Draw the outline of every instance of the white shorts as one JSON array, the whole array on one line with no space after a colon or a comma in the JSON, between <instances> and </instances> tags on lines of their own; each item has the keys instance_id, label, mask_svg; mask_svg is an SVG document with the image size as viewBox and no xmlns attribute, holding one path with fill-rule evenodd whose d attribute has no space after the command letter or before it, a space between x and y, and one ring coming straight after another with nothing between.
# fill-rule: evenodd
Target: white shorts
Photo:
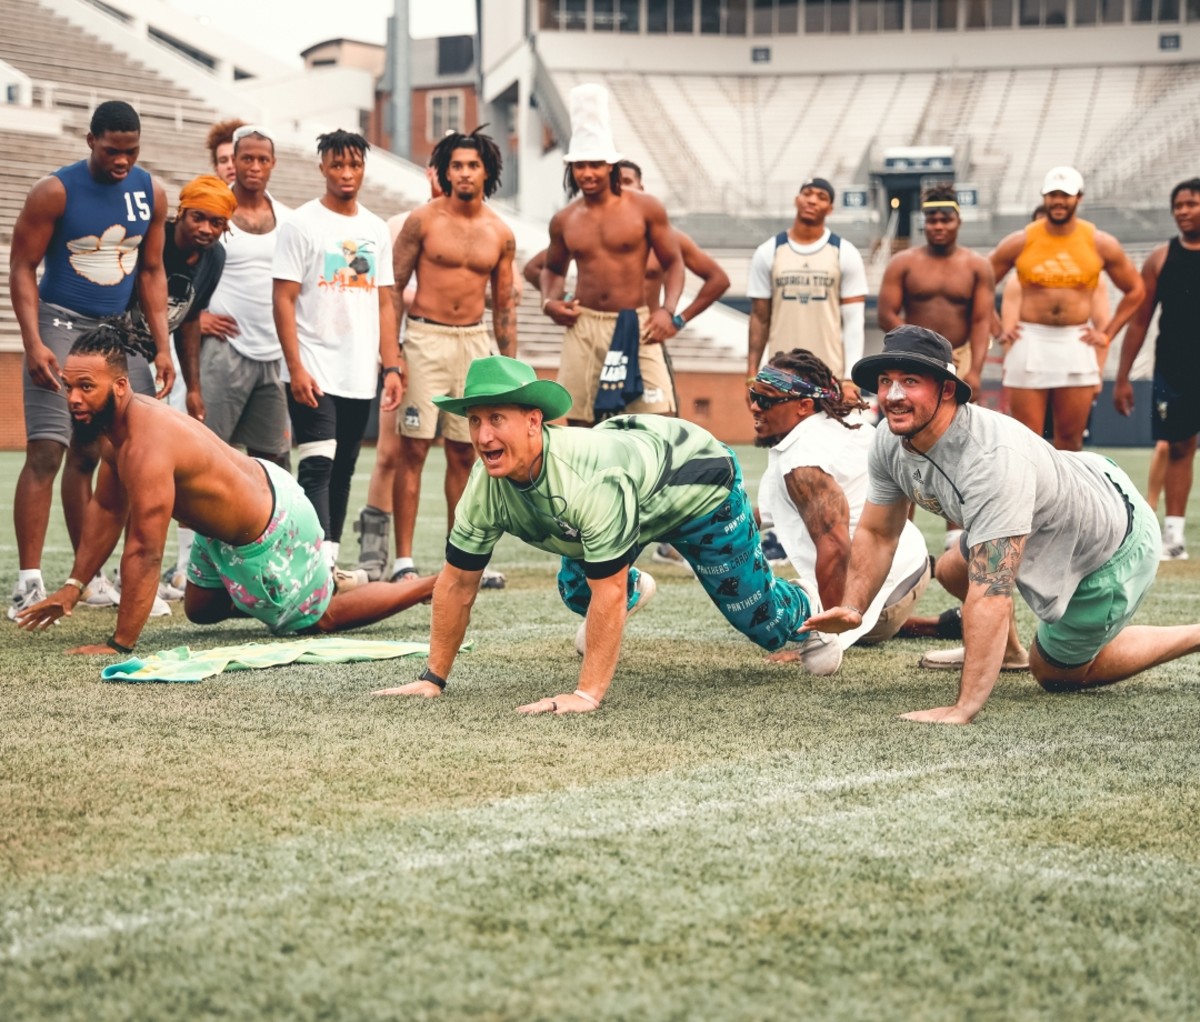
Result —
<instances>
[{"instance_id":1,"label":"white shorts","mask_svg":"<svg viewBox=\"0 0 1200 1022\"><path fill-rule=\"evenodd\" d=\"M1084 325L1055 327L1021 321L1018 338L1006 354L1003 365L1003 383L1005 387L1024 389L1049 389L1094 386L1101 382L1096 348L1079 339Z\"/></svg>"}]
</instances>

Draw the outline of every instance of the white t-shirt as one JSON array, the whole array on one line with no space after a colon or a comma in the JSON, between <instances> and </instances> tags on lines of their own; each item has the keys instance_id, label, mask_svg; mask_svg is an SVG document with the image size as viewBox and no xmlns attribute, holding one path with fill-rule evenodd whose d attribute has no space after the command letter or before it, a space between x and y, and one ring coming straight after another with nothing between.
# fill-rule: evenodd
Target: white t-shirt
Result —
<instances>
[{"instance_id":1,"label":"white t-shirt","mask_svg":"<svg viewBox=\"0 0 1200 1022\"><path fill-rule=\"evenodd\" d=\"M800 513L787 490L785 476L799 467L815 467L827 473L841 488L846 497L849 513L849 531L852 539L862 513L868 487L868 462L876 428L864 422L858 429L848 429L823 412L818 412L800 423L768 452L768 464L760 484L758 505L773 518L775 531L799 577L816 581L816 546ZM861 626L837 636L844 649L874 627L889 597L899 584L919 572L928 557L924 537L912 522L906 522L888 575L878 594L864 613Z\"/></svg>"},{"instance_id":2,"label":"white t-shirt","mask_svg":"<svg viewBox=\"0 0 1200 1022\"><path fill-rule=\"evenodd\" d=\"M208 312L231 317L238 323L238 334L227 341L237 352L247 359L268 362L281 359L282 355L273 317L273 260L280 228L291 216L291 209L267 195L274 211L276 227L268 233L258 234L246 232L233 223L223 239L226 251L225 269L208 306Z\"/></svg>"},{"instance_id":3,"label":"white t-shirt","mask_svg":"<svg viewBox=\"0 0 1200 1022\"><path fill-rule=\"evenodd\" d=\"M867 277L862 257L857 248L843 238L838 250L841 278L839 293L842 299L862 297L868 294ZM773 236L756 249L751 261L746 292L749 298L768 299L773 298L772 271L777 240ZM808 245L800 245L788 238L788 246L799 255L815 255L829 242L831 231L826 227L818 241Z\"/></svg>"},{"instance_id":4,"label":"white t-shirt","mask_svg":"<svg viewBox=\"0 0 1200 1022\"><path fill-rule=\"evenodd\" d=\"M390 234L384 221L360 205L355 216L342 215L328 209L318 200L312 200L294 211L289 221L280 227L272 272L274 278L302 284L296 307L296 321L302 363L325 393L348 398L374 399L376 392L380 324L378 288L394 285Z\"/></svg>"}]
</instances>

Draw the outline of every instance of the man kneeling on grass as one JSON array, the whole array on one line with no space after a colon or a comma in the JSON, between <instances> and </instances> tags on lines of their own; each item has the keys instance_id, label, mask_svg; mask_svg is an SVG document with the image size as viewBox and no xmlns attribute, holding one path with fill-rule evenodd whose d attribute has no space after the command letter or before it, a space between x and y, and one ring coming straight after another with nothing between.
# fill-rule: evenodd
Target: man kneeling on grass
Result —
<instances>
[{"instance_id":1,"label":"man kneeling on grass","mask_svg":"<svg viewBox=\"0 0 1200 1022\"><path fill-rule=\"evenodd\" d=\"M776 579L765 559L738 463L731 451L705 430L683 420L648 414L614 417L593 428L547 426L544 420L565 416L572 404L567 390L555 382L538 380L531 366L498 355L471 362L462 398L433 398L444 411L466 417L478 460L473 468L447 544L447 562L434 589L431 649L427 668L414 683L375 694L435 697L441 693L465 633L482 572L502 534L509 533L537 548L562 555L558 590L569 609L584 617L575 644L584 657L576 690L520 707L521 713L576 713L597 710L614 676L626 616L644 606L656 592L653 578L632 565L645 545L669 542L688 560L713 603L736 629L771 652L798 642L801 664L813 674L834 674L841 662L840 644L803 628L805 619L820 607L814 589Z\"/></svg>"},{"instance_id":2,"label":"man kneeling on grass","mask_svg":"<svg viewBox=\"0 0 1200 1022\"><path fill-rule=\"evenodd\" d=\"M971 388L957 377L949 341L931 330L903 325L885 336L883 352L860 360L853 369L853 380L864 390L875 390L889 428L876 431L869 464L868 498L853 541L842 604L812 618L807 624L835 633L855 629L883 581L911 502L965 527L961 551L955 546L938 561L937 576L946 588L963 600L963 648L943 657L937 667L956 661L962 672L956 704L905 714L910 721L968 724L985 704L1005 663L1024 654L1012 622L1013 590L1020 590L1039 620L1028 668L1047 691L1074 691L1115 682L1200 649L1200 626L1126 627L1155 578L1161 543L1156 518L1123 470L1099 454L1060 452L1012 418L970 403Z\"/></svg>"},{"instance_id":3,"label":"man kneeling on grass","mask_svg":"<svg viewBox=\"0 0 1200 1022\"><path fill-rule=\"evenodd\" d=\"M106 643L75 648L72 653L107 654L132 652L157 593L163 549L172 516L196 532L183 602L189 621L210 625L238 615L260 619L276 634L338 631L378 621L430 597L436 576L398 584L370 583L340 592L320 550L323 537L314 509L290 475L274 464L249 458L225 444L201 423L150 399L131 392L126 357L139 343L117 327L105 325L81 335L72 348L62 373L75 441L100 444L101 462L93 496L86 509L82 534L71 577L58 592L17 615L20 626L42 630L72 611L89 580L112 552L127 522L128 528L121 565L122 593L116 628Z\"/></svg>"}]
</instances>

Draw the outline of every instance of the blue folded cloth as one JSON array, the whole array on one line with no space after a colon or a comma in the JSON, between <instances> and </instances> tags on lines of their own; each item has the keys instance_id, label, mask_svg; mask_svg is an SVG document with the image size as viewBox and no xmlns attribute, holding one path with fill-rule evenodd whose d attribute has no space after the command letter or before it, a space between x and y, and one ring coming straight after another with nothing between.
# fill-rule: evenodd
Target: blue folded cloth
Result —
<instances>
[{"instance_id":1,"label":"blue folded cloth","mask_svg":"<svg viewBox=\"0 0 1200 1022\"><path fill-rule=\"evenodd\" d=\"M633 310L622 310L618 314L612 340L601 371L599 388L594 403L595 418L597 422L623 412L626 406L643 395L644 389L639 360L639 350L641 338L640 324L637 312Z\"/></svg>"}]
</instances>

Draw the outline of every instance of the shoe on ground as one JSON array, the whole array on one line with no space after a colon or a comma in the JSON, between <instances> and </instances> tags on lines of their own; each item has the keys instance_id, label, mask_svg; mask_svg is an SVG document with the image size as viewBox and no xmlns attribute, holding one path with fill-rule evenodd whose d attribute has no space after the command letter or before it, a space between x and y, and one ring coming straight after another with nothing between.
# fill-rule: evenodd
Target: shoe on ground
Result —
<instances>
[{"instance_id":1,"label":"shoe on ground","mask_svg":"<svg viewBox=\"0 0 1200 1022\"><path fill-rule=\"evenodd\" d=\"M788 557L774 530L769 530L761 534L761 543L764 555L771 565L780 565L788 563Z\"/></svg>"},{"instance_id":2,"label":"shoe on ground","mask_svg":"<svg viewBox=\"0 0 1200 1022\"><path fill-rule=\"evenodd\" d=\"M149 617L154 618L159 617L170 616L172 612L168 603L161 596L157 595L156 596L150 612Z\"/></svg>"},{"instance_id":3,"label":"shoe on ground","mask_svg":"<svg viewBox=\"0 0 1200 1022\"><path fill-rule=\"evenodd\" d=\"M334 568L333 573L335 592L340 593L346 592L367 584L370 580L367 571L361 568L351 569Z\"/></svg>"},{"instance_id":4,"label":"shoe on ground","mask_svg":"<svg viewBox=\"0 0 1200 1022\"><path fill-rule=\"evenodd\" d=\"M656 583L653 577L646 572L639 570L638 577L635 583L634 592L637 598L635 603L627 612L627 618L639 611L652 600L656 592ZM575 646L578 653L583 656L586 651L586 616L578 627L575 639Z\"/></svg>"},{"instance_id":5,"label":"shoe on ground","mask_svg":"<svg viewBox=\"0 0 1200 1022\"><path fill-rule=\"evenodd\" d=\"M936 629L937 637L943 639L962 639L963 635L961 605L947 609L938 616Z\"/></svg>"},{"instance_id":6,"label":"shoe on ground","mask_svg":"<svg viewBox=\"0 0 1200 1022\"><path fill-rule=\"evenodd\" d=\"M498 590L506 588L506 578L501 572L485 568L483 572L480 584L480 589L488 589Z\"/></svg>"},{"instance_id":7,"label":"shoe on ground","mask_svg":"<svg viewBox=\"0 0 1200 1022\"><path fill-rule=\"evenodd\" d=\"M181 584L177 585L173 582L178 573L172 568L165 572L159 585L158 592L158 597L166 601L172 602L184 599L185 593L184 587L186 580L181 578Z\"/></svg>"},{"instance_id":8,"label":"shoe on ground","mask_svg":"<svg viewBox=\"0 0 1200 1022\"><path fill-rule=\"evenodd\" d=\"M921 658L918 665L922 668L933 670L961 671L965 657L965 647L958 647L949 649L927 651ZM1001 671L1025 671L1029 669L1029 662L1028 653L1024 651L1019 656L1011 657L1006 657L1001 666Z\"/></svg>"},{"instance_id":9,"label":"shoe on ground","mask_svg":"<svg viewBox=\"0 0 1200 1022\"><path fill-rule=\"evenodd\" d=\"M84 606L95 608L109 608L118 606L120 601L120 592L118 587L100 572L91 581L85 589L81 601Z\"/></svg>"},{"instance_id":10,"label":"shoe on ground","mask_svg":"<svg viewBox=\"0 0 1200 1022\"><path fill-rule=\"evenodd\" d=\"M835 674L840 668L843 658L843 651L837 635L811 631L799 644L800 661L805 670L817 676L829 676ZM792 583L806 595L810 616L822 613L823 607L815 583L809 583L800 579L793 579Z\"/></svg>"},{"instance_id":11,"label":"shoe on ground","mask_svg":"<svg viewBox=\"0 0 1200 1022\"><path fill-rule=\"evenodd\" d=\"M1184 540L1172 541L1164 539L1161 550L1160 561L1187 560L1190 558Z\"/></svg>"},{"instance_id":12,"label":"shoe on ground","mask_svg":"<svg viewBox=\"0 0 1200 1022\"><path fill-rule=\"evenodd\" d=\"M406 581L416 579L420 577L418 572L415 566L409 566L397 570L389 577L388 581L393 583Z\"/></svg>"},{"instance_id":13,"label":"shoe on ground","mask_svg":"<svg viewBox=\"0 0 1200 1022\"><path fill-rule=\"evenodd\" d=\"M389 562L389 550L391 527L391 515L376 508L370 506L362 508L357 522L353 523L353 530L359 534L360 553L357 568L366 571L368 581L378 581L383 579Z\"/></svg>"},{"instance_id":14,"label":"shoe on ground","mask_svg":"<svg viewBox=\"0 0 1200 1022\"><path fill-rule=\"evenodd\" d=\"M11 603L7 613L9 620L15 621L18 614L47 598L47 594L42 579L27 581L23 586L19 583L15 586L12 594Z\"/></svg>"},{"instance_id":15,"label":"shoe on ground","mask_svg":"<svg viewBox=\"0 0 1200 1022\"><path fill-rule=\"evenodd\" d=\"M652 557L653 562L668 564L681 568L694 576L695 572L691 565L674 547L667 543L658 543L655 548Z\"/></svg>"}]
</instances>

